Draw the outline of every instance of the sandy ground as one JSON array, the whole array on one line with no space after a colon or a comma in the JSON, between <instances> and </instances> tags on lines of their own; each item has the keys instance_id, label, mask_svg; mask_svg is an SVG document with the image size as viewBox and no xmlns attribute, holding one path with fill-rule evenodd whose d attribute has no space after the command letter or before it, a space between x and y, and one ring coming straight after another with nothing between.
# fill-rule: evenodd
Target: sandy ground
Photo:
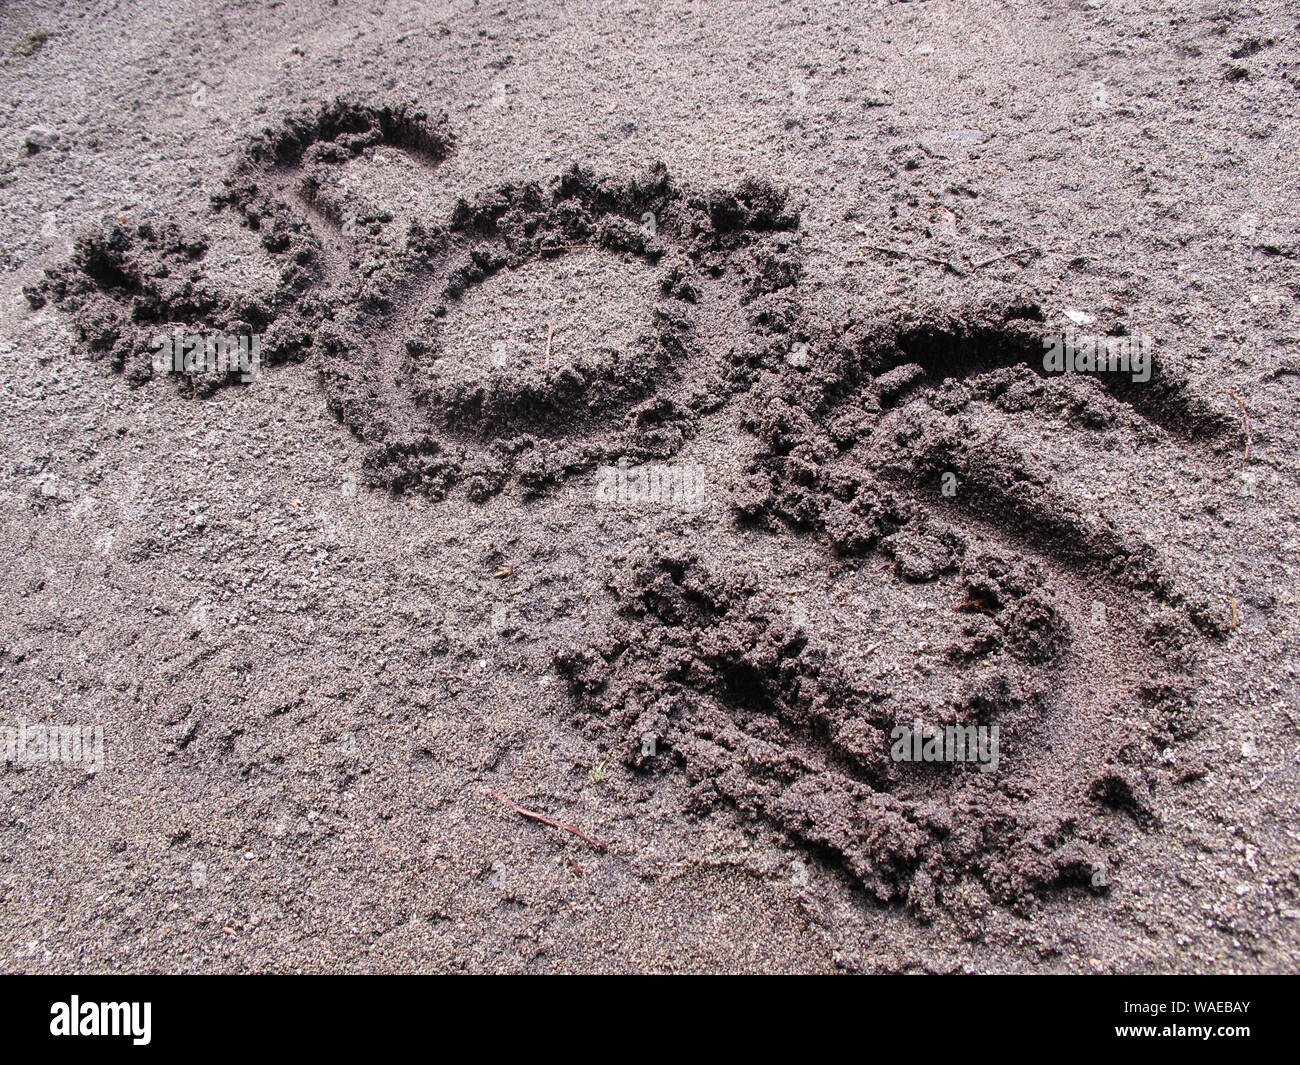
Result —
<instances>
[{"instance_id":1,"label":"sandy ground","mask_svg":"<svg viewBox=\"0 0 1300 1065\"><path fill-rule=\"evenodd\" d=\"M0 968L8 972L486 971L1295 972L1300 944L1300 693L1296 692L1297 440L1297 18L1285 5L1078 3L344 3L7 4L0 11L3 142L0 146L0 726L100 727L105 764L14 757L0 767ZM234 324L267 335L271 364L246 385L150 371L139 346L162 324L206 335ZM1150 388L1034 369L1043 338L1084 333L1151 338L1157 362ZM915 720L1001 725L1001 768L898 765L887 753L890 726ZM691 499L629 500L605 490L620 458L702 476Z\"/></svg>"}]
</instances>

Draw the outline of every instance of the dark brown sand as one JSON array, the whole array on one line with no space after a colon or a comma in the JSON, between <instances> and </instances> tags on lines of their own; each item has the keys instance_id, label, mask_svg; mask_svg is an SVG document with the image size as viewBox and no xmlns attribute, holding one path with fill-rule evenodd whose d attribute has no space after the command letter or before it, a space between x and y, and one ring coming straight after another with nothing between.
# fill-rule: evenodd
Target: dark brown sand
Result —
<instances>
[{"instance_id":1,"label":"dark brown sand","mask_svg":"<svg viewBox=\"0 0 1300 1065\"><path fill-rule=\"evenodd\" d=\"M1300 737L1295 648L1297 327L1296 18L1282 5L943 2L840 6L773 3L426 5L27 6L0 14L9 139L0 156L4 464L0 468L0 726L29 737L46 724L102 728L104 762L17 754L0 768L0 970L12 972L478 971L1277 972L1297 969ZM258 336L261 372L169 372L152 364L155 337ZM915 725L999 730L998 763L899 761L893 736ZM1061 338L1151 354L1150 372L1048 372L1042 357Z\"/></svg>"}]
</instances>

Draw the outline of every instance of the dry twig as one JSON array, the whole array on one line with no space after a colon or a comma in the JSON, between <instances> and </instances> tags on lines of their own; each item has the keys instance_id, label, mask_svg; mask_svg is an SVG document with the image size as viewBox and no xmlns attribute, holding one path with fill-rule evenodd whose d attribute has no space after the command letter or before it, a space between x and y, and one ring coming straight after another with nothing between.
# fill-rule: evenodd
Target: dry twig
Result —
<instances>
[{"instance_id":1,"label":"dry twig","mask_svg":"<svg viewBox=\"0 0 1300 1065\"><path fill-rule=\"evenodd\" d=\"M1030 245L1016 250L1003 253L986 259L972 265L971 270L977 270L1007 258L1012 258L1028 252L1035 252L1041 249L1037 246Z\"/></svg>"},{"instance_id":2,"label":"dry twig","mask_svg":"<svg viewBox=\"0 0 1300 1065\"><path fill-rule=\"evenodd\" d=\"M511 807L513 811L522 816L570 833L601 850L608 850L607 844L586 834L574 826L563 824L538 813L526 809L518 805L497 790L492 790L490 795Z\"/></svg>"},{"instance_id":3,"label":"dry twig","mask_svg":"<svg viewBox=\"0 0 1300 1065\"><path fill-rule=\"evenodd\" d=\"M958 276L965 276L965 272L949 260L926 254L891 248L883 246L864 245L870 250L897 257L929 262L943 267ZM860 264L866 261L859 259L848 259L848 264Z\"/></svg>"}]
</instances>

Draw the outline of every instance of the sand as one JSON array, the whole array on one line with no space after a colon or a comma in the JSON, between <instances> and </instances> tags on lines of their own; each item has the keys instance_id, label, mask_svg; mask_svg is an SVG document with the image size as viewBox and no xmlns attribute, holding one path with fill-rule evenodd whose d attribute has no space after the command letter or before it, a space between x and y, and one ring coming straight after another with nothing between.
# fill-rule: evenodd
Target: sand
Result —
<instances>
[{"instance_id":1,"label":"sand","mask_svg":"<svg viewBox=\"0 0 1300 1065\"><path fill-rule=\"evenodd\" d=\"M738 3L371 7L33 6L0 17L9 138L0 158L4 463L0 467L0 722L13 742L0 769L0 968L8 972L1294 972L1297 936L1296 437L1295 21L1281 5L901 3L844 7ZM156 367L155 340L257 337L257 370ZM971 729L986 745L962 760L898 757L897 736ZM47 725L103 738L49 755Z\"/></svg>"}]
</instances>

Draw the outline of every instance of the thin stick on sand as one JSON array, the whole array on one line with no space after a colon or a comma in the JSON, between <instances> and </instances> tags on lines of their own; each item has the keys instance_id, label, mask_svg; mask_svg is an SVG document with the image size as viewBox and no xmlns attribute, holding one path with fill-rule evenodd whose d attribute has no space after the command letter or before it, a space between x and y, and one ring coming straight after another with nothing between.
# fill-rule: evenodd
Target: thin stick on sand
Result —
<instances>
[{"instance_id":1,"label":"thin stick on sand","mask_svg":"<svg viewBox=\"0 0 1300 1065\"><path fill-rule=\"evenodd\" d=\"M576 827L560 823L541 814L526 809L515 803L497 790L493 790L489 794L512 808L517 814L549 826L563 830L572 834L601 850L607 850L607 844L584 833Z\"/></svg>"},{"instance_id":2,"label":"thin stick on sand","mask_svg":"<svg viewBox=\"0 0 1300 1065\"><path fill-rule=\"evenodd\" d=\"M553 323L548 323L548 333L544 361L544 369L549 369L552 346L552 342L554 334L554 328Z\"/></svg>"},{"instance_id":3,"label":"thin stick on sand","mask_svg":"<svg viewBox=\"0 0 1300 1065\"><path fill-rule=\"evenodd\" d=\"M958 276L965 276L965 271L949 260L926 254L905 250L873 245L862 245L867 249L900 258L905 258L933 263L944 268ZM852 258L845 261L851 265L859 265L867 260Z\"/></svg>"},{"instance_id":4,"label":"thin stick on sand","mask_svg":"<svg viewBox=\"0 0 1300 1065\"><path fill-rule=\"evenodd\" d=\"M973 264L971 270L977 270L1005 259L1016 257L1031 252L1036 252L1040 250L1038 246L1031 245L1011 251L996 255Z\"/></svg>"}]
</instances>

